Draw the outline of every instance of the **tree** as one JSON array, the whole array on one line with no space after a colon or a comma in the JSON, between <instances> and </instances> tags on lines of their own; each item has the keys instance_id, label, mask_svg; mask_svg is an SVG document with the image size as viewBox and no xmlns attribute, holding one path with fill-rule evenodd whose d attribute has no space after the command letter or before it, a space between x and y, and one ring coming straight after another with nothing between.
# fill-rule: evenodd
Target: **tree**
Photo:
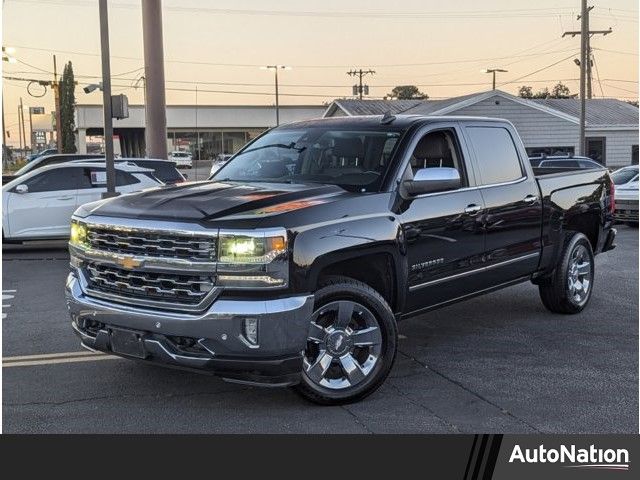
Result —
<instances>
[{"instance_id":1,"label":"tree","mask_svg":"<svg viewBox=\"0 0 640 480\"><path fill-rule=\"evenodd\" d=\"M61 144L63 153L75 153L76 149L74 132L75 128L74 119L75 97L75 82L72 63L68 62L65 66L59 86L60 108L61 134Z\"/></svg>"},{"instance_id":2,"label":"tree","mask_svg":"<svg viewBox=\"0 0 640 480\"><path fill-rule=\"evenodd\" d=\"M522 98L526 98L530 99L533 98L534 94L531 86L521 86L519 90L518 96Z\"/></svg>"},{"instance_id":3,"label":"tree","mask_svg":"<svg viewBox=\"0 0 640 480\"><path fill-rule=\"evenodd\" d=\"M412 99L427 99L429 98L427 94L420 92L417 86L411 85L395 86L392 91L387 96L387 98L393 98L401 100Z\"/></svg>"},{"instance_id":4,"label":"tree","mask_svg":"<svg viewBox=\"0 0 640 480\"><path fill-rule=\"evenodd\" d=\"M565 85L561 82L558 82L553 88L551 92L551 94L549 98L570 98L571 96L570 89Z\"/></svg>"},{"instance_id":5,"label":"tree","mask_svg":"<svg viewBox=\"0 0 640 480\"><path fill-rule=\"evenodd\" d=\"M528 86L521 86L518 94L521 98L536 99L561 98L570 98L573 96L570 92L569 88L561 82L559 82L553 87L551 91L546 87L534 93L532 87Z\"/></svg>"}]
</instances>

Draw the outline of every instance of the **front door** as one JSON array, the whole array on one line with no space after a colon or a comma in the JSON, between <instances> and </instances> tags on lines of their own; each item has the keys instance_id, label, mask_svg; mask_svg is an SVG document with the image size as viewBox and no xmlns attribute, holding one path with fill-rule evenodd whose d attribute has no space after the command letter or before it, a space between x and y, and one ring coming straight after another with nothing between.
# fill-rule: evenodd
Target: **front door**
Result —
<instances>
[{"instance_id":1,"label":"front door","mask_svg":"<svg viewBox=\"0 0 640 480\"><path fill-rule=\"evenodd\" d=\"M24 182L29 191L22 193L18 193L15 188L8 195L8 203L5 207L9 213L9 236L13 238L52 238L69 236L70 218L76 207L77 185L76 168L59 168L53 170L49 170L35 175Z\"/></svg>"},{"instance_id":2,"label":"front door","mask_svg":"<svg viewBox=\"0 0 640 480\"><path fill-rule=\"evenodd\" d=\"M459 139L458 128L439 129L435 126L417 139L405 176L409 178L419 169L434 167L452 167L459 171L462 183L460 189L422 195L407 202L406 210L400 215L407 247L408 277L407 312L417 311L470 293L481 288L472 272L480 266L484 249L484 235L481 222L484 206L482 197L475 185L475 179L465 159L465 150Z\"/></svg>"}]
</instances>

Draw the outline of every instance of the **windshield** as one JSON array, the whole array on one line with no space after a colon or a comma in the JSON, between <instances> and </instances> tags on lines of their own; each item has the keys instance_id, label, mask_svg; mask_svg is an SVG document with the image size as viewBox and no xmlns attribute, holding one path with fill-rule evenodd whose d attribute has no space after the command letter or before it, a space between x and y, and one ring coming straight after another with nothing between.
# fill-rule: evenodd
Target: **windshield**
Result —
<instances>
[{"instance_id":1,"label":"windshield","mask_svg":"<svg viewBox=\"0 0 640 480\"><path fill-rule=\"evenodd\" d=\"M615 185L622 185L628 183L638 175L638 169L628 168L630 169L625 169L619 170L615 172L611 175L613 181Z\"/></svg>"},{"instance_id":2,"label":"windshield","mask_svg":"<svg viewBox=\"0 0 640 480\"><path fill-rule=\"evenodd\" d=\"M351 191L373 191L378 188L394 154L402 132L391 130L345 130L326 128L306 128L302 129L276 129L264 135L246 147L216 173L212 178L219 181L299 183L312 182L338 185Z\"/></svg>"}]
</instances>

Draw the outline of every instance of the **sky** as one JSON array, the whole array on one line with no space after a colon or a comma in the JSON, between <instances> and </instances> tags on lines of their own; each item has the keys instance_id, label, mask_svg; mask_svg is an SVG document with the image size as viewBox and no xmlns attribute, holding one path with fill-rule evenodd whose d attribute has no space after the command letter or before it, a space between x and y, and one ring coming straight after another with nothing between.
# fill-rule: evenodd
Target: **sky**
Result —
<instances>
[{"instance_id":1,"label":"sky","mask_svg":"<svg viewBox=\"0 0 640 480\"><path fill-rule=\"evenodd\" d=\"M165 71L168 104L231 105L273 105L273 73L259 69L260 65L281 64L293 67L280 73L280 104L318 105L342 97L349 97L355 80L345 73L352 68L375 69L375 75L366 76L371 98L382 98L396 85L414 84L434 99L490 90L492 76L481 71L486 68L502 68L509 71L498 75L498 88L515 94L521 85L530 85L536 90L562 81L577 93L579 70L572 60L578 57L580 38L562 37L564 31L579 30L580 0L496 0L443 2L434 0L325 0L321 2L304 0L217 0L163 0ZM17 63L2 62L3 76L51 80L55 53L60 73L65 62L72 61L79 87L98 81L101 74L98 0L3 0L2 45L15 48ZM614 29L611 35L593 37L595 97L638 98L638 5L636 0L592 0L591 30ZM110 44L113 93L126 93L131 104L143 103L142 89L134 87L144 68L140 0L109 1ZM9 144L18 144L17 107L22 96L24 106L44 106L47 112L53 110L53 95L49 90L39 99L27 93L26 82L4 79L2 87ZM76 94L78 104L99 104L103 101L99 91L87 95L78 87ZM42 95L43 87L33 86L31 94Z\"/></svg>"}]
</instances>

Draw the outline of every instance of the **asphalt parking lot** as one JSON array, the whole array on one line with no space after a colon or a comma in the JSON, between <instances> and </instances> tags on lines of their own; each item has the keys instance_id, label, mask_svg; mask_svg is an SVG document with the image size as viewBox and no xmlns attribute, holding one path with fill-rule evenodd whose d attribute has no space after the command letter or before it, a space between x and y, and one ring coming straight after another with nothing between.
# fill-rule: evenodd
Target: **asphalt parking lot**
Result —
<instances>
[{"instance_id":1,"label":"asphalt parking lot","mask_svg":"<svg viewBox=\"0 0 640 480\"><path fill-rule=\"evenodd\" d=\"M3 429L5 433L69 433L74 432L147 433L446 433L468 432L535 433L636 433L638 428L638 230L620 226L617 250L598 256L594 294L587 311L575 316L557 316L544 310L534 285L524 284L424 315L400 324L399 354L390 378L375 394L360 403L341 407L320 407L308 403L288 389L266 389L229 384L213 377L170 370L106 356L77 354L82 351L71 328L62 293L69 260L63 244L3 247Z\"/></svg>"}]
</instances>

